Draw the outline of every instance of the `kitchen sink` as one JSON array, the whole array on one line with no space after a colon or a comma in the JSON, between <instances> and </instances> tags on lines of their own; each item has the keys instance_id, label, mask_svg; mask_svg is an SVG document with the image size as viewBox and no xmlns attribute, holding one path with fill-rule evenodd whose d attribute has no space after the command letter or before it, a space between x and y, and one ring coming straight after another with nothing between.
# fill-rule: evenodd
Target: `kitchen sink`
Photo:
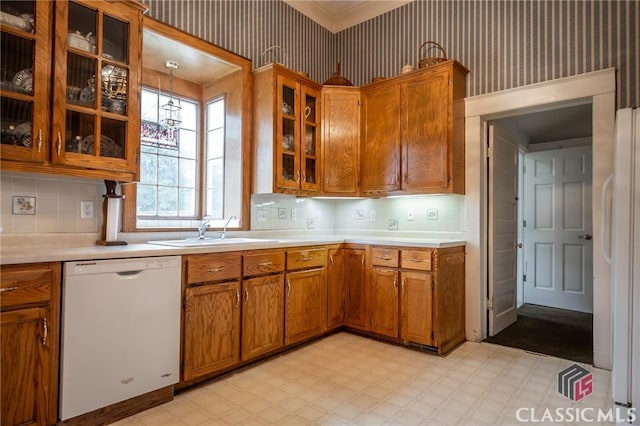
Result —
<instances>
[{"instance_id":1,"label":"kitchen sink","mask_svg":"<svg viewBox=\"0 0 640 426\"><path fill-rule=\"evenodd\" d=\"M274 242L278 240L235 237L229 237L225 238L206 238L202 239L196 238L192 238L173 240L166 240L148 241L149 244L172 246L179 247L194 247L211 246L256 243L263 243Z\"/></svg>"}]
</instances>

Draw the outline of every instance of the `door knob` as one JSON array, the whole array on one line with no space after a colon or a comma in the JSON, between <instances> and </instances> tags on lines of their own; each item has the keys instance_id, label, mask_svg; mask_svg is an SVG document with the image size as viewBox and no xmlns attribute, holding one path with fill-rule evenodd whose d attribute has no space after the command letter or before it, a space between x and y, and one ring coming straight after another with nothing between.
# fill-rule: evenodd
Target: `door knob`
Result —
<instances>
[{"instance_id":1,"label":"door knob","mask_svg":"<svg viewBox=\"0 0 640 426\"><path fill-rule=\"evenodd\" d=\"M588 234L584 234L586 235L581 235L578 237L579 239L590 240L592 239L592 235Z\"/></svg>"},{"instance_id":2,"label":"door knob","mask_svg":"<svg viewBox=\"0 0 640 426\"><path fill-rule=\"evenodd\" d=\"M523 246L523 244L521 243L517 243L516 246L518 248L522 248Z\"/></svg>"}]
</instances>

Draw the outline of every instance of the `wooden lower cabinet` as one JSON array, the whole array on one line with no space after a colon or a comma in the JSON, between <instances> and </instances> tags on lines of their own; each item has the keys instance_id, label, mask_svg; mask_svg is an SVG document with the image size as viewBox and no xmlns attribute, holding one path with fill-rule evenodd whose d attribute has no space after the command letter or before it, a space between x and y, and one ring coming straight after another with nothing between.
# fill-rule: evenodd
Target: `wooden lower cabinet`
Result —
<instances>
[{"instance_id":1,"label":"wooden lower cabinet","mask_svg":"<svg viewBox=\"0 0 640 426\"><path fill-rule=\"evenodd\" d=\"M347 303L345 325L349 327L364 331L370 331L369 307L366 282L366 273L365 268L366 250L362 249L345 249L343 256L343 263L346 294L347 298Z\"/></svg>"},{"instance_id":2,"label":"wooden lower cabinet","mask_svg":"<svg viewBox=\"0 0 640 426\"><path fill-rule=\"evenodd\" d=\"M465 291L464 268L465 260L464 247L429 249L374 247L371 251L372 266L369 282L371 321L372 331L378 335L390 337L406 344L418 344L442 354L447 352L465 340Z\"/></svg>"},{"instance_id":3,"label":"wooden lower cabinet","mask_svg":"<svg viewBox=\"0 0 640 426\"><path fill-rule=\"evenodd\" d=\"M432 326L433 310L432 306L433 304L432 292L433 284L433 275L427 272L401 271L400 312L400 338L405 341L409 341L428 346L433 346L433 330Z\"/></svg>"},{"instance_id":4,"label":"wooden lower cabinet","mask_svg":"<svg viewBox=\"0 0 640 426\"><path fill-rule=\"evenodd\" d=\"M240 281L230 282L190 287L185 290L185 322L184 345L184 380L192 380L232 366L240 361Z\"/></svg>"},{"instance_id":5,"label":"wooden lower cabinet","mask_svg":"<svg viewBox=\"0 0 640 426\"><path fill-rule=\"evenodd\" d=\"M284 343L284 273L274 275L247 279L242 282L243 297L242 318L242 334L241 357L243 361L254 358L282 347Z\"/></svg>"},{"instance_id":6,"label":"wooden lower cabinet","mask_svg":"<svg viewBox=\"0 0 640 426\"><path fill-rule=\"evenodd\" d=\"M385 268L373 267L370 280L371 302L371 331L377 334L385 335L390 337L397 338L399 325L398 282L399 271Z\"/></svg>"},{"instance_id":7,"label":"wooden lower cabinet","mask_svg":"<svg viewBox=\"0 0 640 426\"><path fill-rule=\"evenodd\" d=\"M327 286L327 328L332 329L343 325L346 314L346 309L347 293L344 276L345 271L343 266L344 260L344 249L328 249L328 262L326 274Z\"/></svg>"},{"instance_id":8,"label":"wooden lower cabinet","mask_svg":"<svg viewBox=\"0 0 640 426\"><path fill-rule=\"evenodd\" d=\"M285 345L295 343L320 334L326 329L326 283L324 267L296 272L290 272L286 274Z\"/></svg>"},{"instance_id":9,"label":"wooden lower cabinet","mask_svg":"<svg viewBox=\"0 0 640 426\"><path fill-rule=\"evenodd\" d=\"M2 293L0 318L1 404L1 417L3 426L23 425L51 425L57 423L58 372L60 288L61 268L59 263L44 263L42 264L10 265L1 267L0 288Z\"/></svg>"}]
</instances>

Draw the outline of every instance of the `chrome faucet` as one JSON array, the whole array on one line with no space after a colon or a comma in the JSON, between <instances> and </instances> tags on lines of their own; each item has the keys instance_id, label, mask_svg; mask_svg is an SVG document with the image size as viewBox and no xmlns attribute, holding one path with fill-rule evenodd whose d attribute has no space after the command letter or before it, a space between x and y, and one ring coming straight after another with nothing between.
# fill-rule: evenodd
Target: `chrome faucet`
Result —
<instances>
[{"instance_id":1,"label":"chrome faucet","mask_svg":"<svg viewBox=\"0 0 640 426\"><path fill-rule=\"evenodd\" d=\"M225 225L224 226L223 230L220 235L220 238L223 239L225 238L226 230L227 227L232 219L236 219L235 215L232 215L227 221Z\"/></svg>"},{"instance_id":2,"label":"chrome faucet","mask_svg":"<svg viewBox=\"0 0 640 426\"><path fill-rule=\"evenodd\" d=\"M198 239L203 240L205 237L205 233L208 226L210 222L209 220L203 220L199 227L198 232Z\"/></svg>"}]
</instances>

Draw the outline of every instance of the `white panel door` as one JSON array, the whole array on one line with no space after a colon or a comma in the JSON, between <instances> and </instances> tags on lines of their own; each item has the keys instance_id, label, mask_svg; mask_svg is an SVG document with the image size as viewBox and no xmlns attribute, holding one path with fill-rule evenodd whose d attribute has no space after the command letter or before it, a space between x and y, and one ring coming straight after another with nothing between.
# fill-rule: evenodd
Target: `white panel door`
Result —
<instances>
[{"instance_id":1,"label":"white panel door","mask_svg":"<svg viewBox=\"0 0 640 426\"><path fill-rule=\"evenodd\" d=\"M591 146L572 148L531 153L525 156L525 271L524 302L528 303L591 313L593 312L593 264L592 223L591 200L592 194L591 181L592 169Z\"/></svg>"},{"instance_id":2,"label":"white panel door","mask_svg":"<svg viewBox=\"0 0 640 426\"><path fill-rule=\"evenodd\" d=\"M518 144L505 129L494 123L489 126L489 240L488 260L489 286L489 335L493 336L517 320L517 252L518 176Z\"/></svg>"}]
</instances>

